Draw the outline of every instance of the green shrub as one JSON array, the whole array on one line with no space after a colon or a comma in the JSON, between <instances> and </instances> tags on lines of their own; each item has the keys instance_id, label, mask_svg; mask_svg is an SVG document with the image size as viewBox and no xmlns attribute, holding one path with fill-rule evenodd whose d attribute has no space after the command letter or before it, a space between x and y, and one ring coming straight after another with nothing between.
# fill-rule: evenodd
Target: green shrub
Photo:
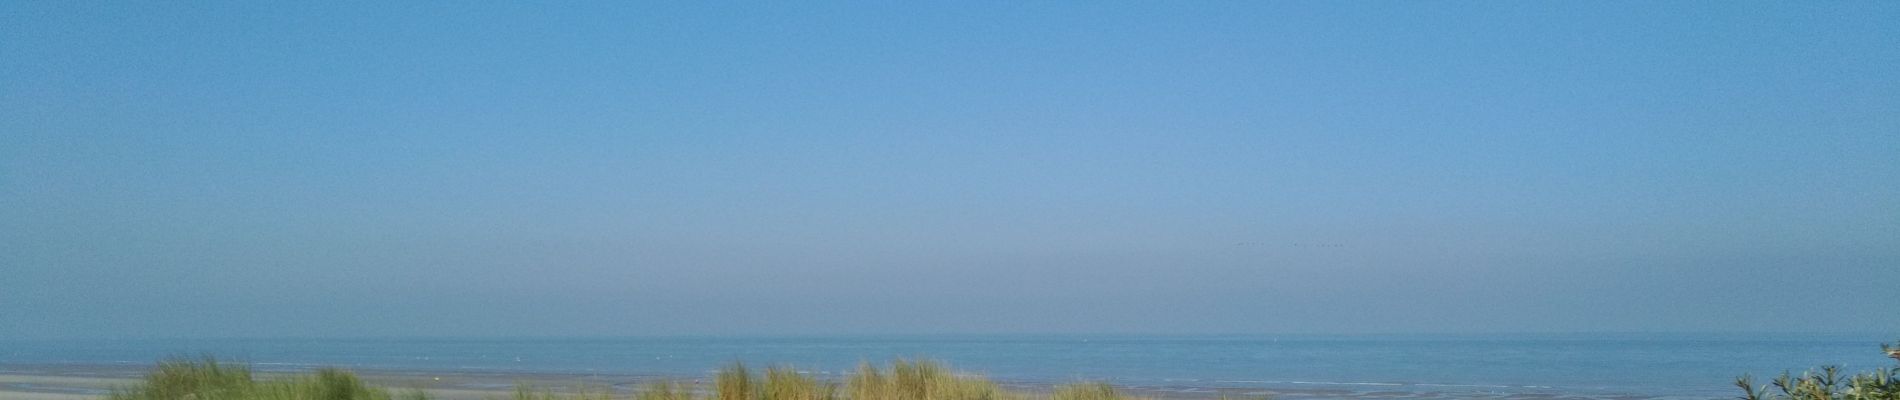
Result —
<instances>
[{"instance_id":1,"label":"green shrub","mask_svg":"<svg viewBox=\"0 0 1900 400\"><path fill-rule=\"evenodd\" d=\"M1816 371L1810 371L1797 376L1785 372L1772 380L1769 386L1756 386L1751 377L1745 375L1737 379L1735 383L1743 392L1740 400L1900 400L1900 367L1885 369L1849 376L1843 375L1837 366L1825 366ZM1884 343L1881 349L1893 358L1900 359L1900 349Z\"/></svg>"}]
</instances>

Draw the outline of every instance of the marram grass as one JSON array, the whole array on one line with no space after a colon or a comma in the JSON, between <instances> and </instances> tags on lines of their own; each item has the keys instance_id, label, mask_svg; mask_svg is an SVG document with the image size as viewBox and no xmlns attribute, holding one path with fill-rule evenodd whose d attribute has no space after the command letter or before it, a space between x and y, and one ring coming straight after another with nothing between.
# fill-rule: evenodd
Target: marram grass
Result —
<instances>
[{"instance_id":1,"label":"marram grass","mask_svg":"<svg viewBox=\"0 0 1900 400\"><path fill-rule=\"evenodd\" d=\"M1120 394L1114 387L1099 383L1081 383L1062 386L1047 394L1010 392L984 377L957 373L935 362L896 360L885 370L865 362L842 383L816 379L786 366L770 367L759 373L737 362L719 370L710 387L674 380L648 381L630 393L613 393L607 389L558 392L518 384L511 396L503 396L494 400L976 400L1132 400L1141 398ZM113 391L105 400L428 400L432 397L418 388L396 391L366 383L351 371L327 368L304 374L268 379L255 377L249 367L205 357L198 359L179 358L159 362L139 383Z\"/></svg>"},{"instance_id":2,"label":"marram grass","mask_svg":"<svg viewBox=\"0 0 1900 400\"><path fill-rule=\"evenodd\" d=\"M160 362L138 385L114 391L106 397L111 400L359 400L428 399L421 391L409 391L393 396L389 390L364 384L354 373L339 369L321 369L310 374L275 380L256 380L247 366L220 362L207 356L201 360L176 359Z\"/></svg>"},{"instance_id":3,"label":"marram grass","mask_svg":"<svg viewBox=\"0 0 1900 400\"><path fill-rule=\"evenodd\" d=\"M868 363L862 363L847 382L846 392L853 399L932 400L968 400L1017 399L1026 397L1006 393L996 384L982 377L959 375L934 362L896 360L889 370L880 370Z\"/></svg>"},{"instance_id":4,"label":"marram grass","mask_svg":"<svg viewBox=\"0 0 1900 400\"><path fill-rule=\"evenodd\" d=\"M1113 386L1101 383L1079 383L1064 385L1056 389L1053 396L1053 400L1110 400L1123 398Z\"/></svg>"},{"instance_id":5,"label":"marram grass","mask_svg":"<svg viewBox=\"0 0 1900 400\"><path fill-rule=\"evenodd\" d=\"M887 370L865 363L841 383L815 379L784 366L768 368L760 375L737 362L718 371L710 388L668 379L648 382L624 396L606 390L559 393L518 385L512 400L1010 400L1139 400L1105 383L1076 383L1059 386L1047 394L1012 392L981 376L958 374L935 362L896 360ZM198 359L173 359L160 362L137 384L113 391L105 400L428 400L431 396L420 390L395 391L367 384L351 371L328 368L280 379L257 379L247 366L222 362L210 357ZM1760 387L1746 375L1734 383L1744 391L1738 400L1900 400L1900 366L1849 376L1836 367L1825 367L1797 376L1786 372ZM1900 360L1900 346L1882 345L1882 351Z\"/></svg>"},{"instance_id":6,"label":"marram grass","mask_svg":"<svg viewBox=\"0 0 1900 400\"><path fill-rule=\"evenodd\" d=\"M669 380L660 380L643 384L633 397L634 400L695 400L694 391L691 385Z\"/></svg>"}]
</instances>

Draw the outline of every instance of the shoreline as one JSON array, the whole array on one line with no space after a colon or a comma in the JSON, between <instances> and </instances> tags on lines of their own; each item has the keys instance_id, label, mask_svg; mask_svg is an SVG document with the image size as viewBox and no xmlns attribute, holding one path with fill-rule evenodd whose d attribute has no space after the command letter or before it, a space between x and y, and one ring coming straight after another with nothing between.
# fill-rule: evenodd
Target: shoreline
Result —
<instances>
[{"instance_id":1,"label":"shoreline","mask_svg":"<svg viewBox=\"0 0 1900 400\"><path fill-rule=\"evenodd\" d=\"M538 391L565 393L608 391L618 396L633 393L641 384L658 380L673 380L710 385L710 377L614 373L575 373L514 371L348 368L369 383L395 390L421 390L439 400L468 400L506 398L512 396L517 385L526 385ZM1114 385L1128 394L1158 399L1202 400L1230 396L1269 396L1276 400L1644 400L1703 399L1699 397L1649 395L1632 393L1568 393L1554 389L1532 390L1488 390L1484 388L1404 387L1400 385L1370 385L1365 389L1284 386L1242 387L1174 382L1160 385ZM75 400L104 398L114 388L135 384L150 368L150 364L128 364L0 364L0 398L26 400ZM1037 382L992 379L1000 386L1011 391L1026 393L1046 393L1062 382ZM255 373L260 381L310 372L314 367L258 368ZM843 376L823 374L819 380L841 381Z\"/></svg>"}]
</instances>

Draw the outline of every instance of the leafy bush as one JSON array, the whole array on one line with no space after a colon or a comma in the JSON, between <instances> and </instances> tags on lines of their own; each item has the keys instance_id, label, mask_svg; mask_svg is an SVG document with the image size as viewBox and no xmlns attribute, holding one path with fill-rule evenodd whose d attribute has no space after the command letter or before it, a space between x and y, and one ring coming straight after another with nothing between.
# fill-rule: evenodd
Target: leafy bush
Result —
<instances>
[{"instance_id":1,"label":"leafy bush","mask_svg":"<svg viewBox=\"0 0 1900 400\"><path fill-rule=\"evenodd\" d=\"M1810 371L1797 376L1785 372L1772 380L1770 385L1756 387L1751 377L1744 376L1737 379L1735 385L1742 389L1743 395L1737 398L1744 400L1900 400L1900 366L1851 376L1844 376L1837 366L1825 366L1818 371ZM1882 351L1900 361L1900 347L1883 344Z\"/></svg>"}]
</instances>

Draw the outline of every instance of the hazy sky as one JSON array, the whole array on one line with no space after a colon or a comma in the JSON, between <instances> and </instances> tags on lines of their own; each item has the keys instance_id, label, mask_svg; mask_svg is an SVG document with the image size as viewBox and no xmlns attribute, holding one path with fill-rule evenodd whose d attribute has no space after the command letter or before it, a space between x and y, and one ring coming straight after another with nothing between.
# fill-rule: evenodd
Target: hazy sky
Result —
<instances>
[{"instance_id":1,"label":"hazy sky","mask_svg":"<svg viewBox=\"0 0 1900 400\"><path fill-rule=\"evenodd\" d=\"M1900 331L1900 118L1900 2L1195 2L562 3L555 7L484 2L140 2L0 1L0 337L403 336L916 333L1355 333L1643 331Z\"/></svg>"}]
</instances>

